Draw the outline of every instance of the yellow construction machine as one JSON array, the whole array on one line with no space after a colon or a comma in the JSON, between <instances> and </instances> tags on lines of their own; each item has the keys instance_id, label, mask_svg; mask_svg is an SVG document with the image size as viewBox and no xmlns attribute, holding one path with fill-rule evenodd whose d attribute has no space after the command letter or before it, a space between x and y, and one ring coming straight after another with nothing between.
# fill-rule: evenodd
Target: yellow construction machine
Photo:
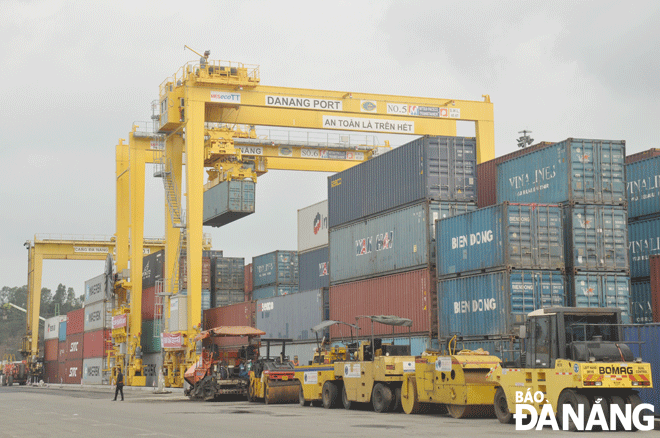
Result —
<instances>
[{"instance_id":1,"label":"yellow construction machine","mask_svg":"<svg viewBox=\"0 0 660 438\"><path fill-rule=\"evenodd\" d=\"M476 351L465 350L455 353L450 347L450 354L427 352L415 359L415 372L406 374L403 381L401 392L401 403L405 413L410 414L427 412L430 404L438 404L447 409L448 413L455 418L493 416L493 409L492 402L496 389L495 383L485 381L491 370L500 363L500 359L480 349Z\"/></svg>"},{"instance_id":2,"label":"yellow construction machine","mask_svg":"<svg viewBox=\"0 0 660 438\"><path fill-rule=\"evenodd\" d=\"M360 329L357 325L331 320L323 322L312 328L316 335L318 346L314 354L312 362L308 365L295 367L295 378L300 383L299 396L299 402L302 407L322 403L325 408L331 408L337 397L335 385L334 362L350 360L352 353L356 352L358 344L353 341L352 329ZM331 347L327 336L323 336L320 342L317 334L326 332L332 325L345 325L351 328L351 343L342 342L343 346L337 346Z\"/></svg>"},{"instance_id":3,"label":"yellow construction machine","mask_svg":"<svg viewBox=\"0 0 660 438\"><path fill-rule=\"evenodd\" d=\"M285 354L285 345L293 340L289 339L279 339L270 338L260 340L266 343L266 355L253 362L249 374L248 401L256 401L263 398L265 404L286 403L292 403L298 400L299 385L294 376L294 365ZM270 350L271 344L281 344L282 348L280 356L270 357Z\"/></svg>"},{"instance_id":4,"label":"yellow construction machine","mask_svg":"<svg viewBox=\"0 0 660 438\"><path fill-rule=\"evenodd\" d=\"M642 403L637 390L652 388L651 369L650 364L642 362L641 358L635 358L629 346L623 342L621 323L621 310L617 308L564 308L558 307L537 310L529 314L525 326L521 327L520 337L522 342L521 354L517 361L496 366L488 379L497 385L494 400L495 413L501 423L511 423L518 404L530 406L539 414L550 407L555 414L558 426L565 430L579 430L579 419L570 415L564 415L564 411L576 413L582 410L584 423L590 416L590 411L598 405L607 420L607 425L618 423L616 428L623 428L620 419L611 420L610 413L615 411L626 412L626 405L630 405L633 411Z\"/></svg>"}]
</instances>

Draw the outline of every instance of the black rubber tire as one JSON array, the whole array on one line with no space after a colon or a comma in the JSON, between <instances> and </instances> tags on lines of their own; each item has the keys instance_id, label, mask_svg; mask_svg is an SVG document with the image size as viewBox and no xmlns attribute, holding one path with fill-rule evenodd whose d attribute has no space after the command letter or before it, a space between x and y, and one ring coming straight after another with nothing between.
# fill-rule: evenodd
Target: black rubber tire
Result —
<instances>
[{"instance_id":1,"label":"black rubber tire","mask_svg":"<svg viewBox=\"0 0 660 438\"><path fill-rule=\"evenodd\" d=\"M13 376L9 375L7 379L7 385L9 386L13 386Z\"/></svg>"},{"instance_id":2,"label":"black rubber tire","mask_svg":"<svg viewBox=\"0 0 660 438\"><path fill-rule=\"evenodd\" d=\"M306 400L305 401L303 389L302 385L300 385L299 390L299 405L304 407L306 406L310 406L310 402Z\"/></svg>"},{"instance_id":3,"label":"black rubber tire","mask_svg":"<svg viewBox=\"0 0 660 438\"><path fill-rule=\"evenodd\" d=\"M614 406L614 405L618 406L621 411L621 412L625 412L626 400L624 400L624 398L620 396L615 395L610 397L608 401L610 406ZM616 430L618 431L622 431L625 429L624 428L620 421L617 418L616 423Z\"/></svg>"},{"instance_id":4,"label":"black rubber tire","mask_svg":"<svg viewBox=\"0 0 660 438\"><path fill-rule=\"evenodd\" d=\"M338 389L335 383L330 381L326 381L323 386L322 391L322 397L323 407L327 409L331 409L336 407L337 403L338 393Z\"/></svg>"},{"instance_id":5,"label":"black rubber tire","mask_svg":"<svg viewBox=\"0 0 660 438\"><path fill-rule=\"evenodd\" d=\"M252 384L249 384L247 390L247 398L248 402L253 402L255 401L254 392L254 388Z\"/></svg>"},{"instance_id":6,"label":"black rubber tire","mask_svg":"<svg viewBox=\"0 0 660 438\"><path fill-rule=\"evenodd\" d=\"M577 429L575 424L569 419L568 429L565 429L562 423L563 419L563 405L567 404L572 406L574 412L578 412L578 405L584 405L584 418L589 418L591 407L589 399L584 395L578 393L571 389L565 389L560 395L558 399L556 416L558 424L562 430L576 431Z\"/></svg>"},{"instance_id":7,"label":"black rubber tire","mask_svg":"<svg viewBox=\"0 0 660 438\"><path fill-rule=\"evenodd\" d=\"M494 408L495 414L500 423L505 424L509 424L513 422L513 414L509 411L507 398L505 392L502 387L498 387L495 394L494 399Z\"/></svg>"},{"instance_id":8,"label":"black rubber tire","mask_svg":"<svg viewBox=\"0 0 660 438\"><path fill-rule=\"evenodd\" d=\"M392 401L393 396L391 388L381 383L375 383L372 393L372 401L373 407L375 412L381 413L388 412Z\"/></svg>"},{"instance_id":9,"label":"black rubber tire","mask_svg":"<svg viewBox=\"0 0 660 438\"><path fill-rule=\"evenodd\" d=\"M610 403L608 398L601 395L592 395L594 394L588 396L592 409L596 405L600 405L602 409L605 420L606 419L608 426L608 431L610 424ZM594 426L594 431L602 431L602 426ZM588 419L589 418L585 418L585 426Z\"/></svg>"},{"instance_id":10,"label":"black rubber tire","mask_svg":"<svg viewBox=\"0 0 660 438\"><path fill-rule=\"evenodd\" d=\"M630 405L631 405L631 412L633 412L642 402L641 398L638 394L634 393L629 395L625 398L625 402ZM634 422L631 422L631 431L636 431L638 430L635 426ZM639 413L643 414L643 411Z\"/></svg>"},{"instance_id":11,"label":"black rubber tire","mask_svg":"<svg viewBox=\"0 0 660 438\"><path fill-rule=\"evenodd\" d=\"M264 388L264 402L266 405L271 404L272 404L271 400L269 400L269 395L270 397L269 390L269 386L266 384Z\"/></svg>"},{"instance_id":12,"label":"black rubber tire","mask_svg":"<svg viewBox=\"0 0 660 438\"><path fill-rule=\"evenodd\" d=\"M390 411L393 412L400 412L402 411L401 404L401 386L394 388L394 392L392 402L390 406Z\"/></svg>"},{"instance_id":13,"label":"black rubber tire","mask_svg":"<svg viewBox=\"0 0 660 438\"><path fill-rule=\"evenodd\" d=\"M344 408L344 409L349 410L351 409L352 402L348 399L345 385L342 388L342 404Z\"/></svg>"}]
</instances>

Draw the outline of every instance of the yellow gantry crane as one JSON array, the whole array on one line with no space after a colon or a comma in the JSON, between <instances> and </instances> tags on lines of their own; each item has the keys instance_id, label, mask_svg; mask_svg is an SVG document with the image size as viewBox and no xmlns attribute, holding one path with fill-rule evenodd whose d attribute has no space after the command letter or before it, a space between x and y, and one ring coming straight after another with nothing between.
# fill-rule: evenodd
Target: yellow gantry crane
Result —
<instances>
[{"instance_id":1,"label":"yellow gantry crane","mask_svg":"<svg viewBox=\"0 0 660 438\"><path fill-rule=\"evenodd\" d=\"M253 126L268 126L301 129L320 129L339 132L347 131L419 135L456 135L456 121L474 121L477 144L477 161L481 163L494 158L493 106L488 95L484 95L484 101L472 101L266 86L260 85L259 66L209 60L209 51L200 55L200 61L187 63L160 85L159 102L158 133L164 136L163 174L169 208L166 219L166 274L174 280L183 236L189 242L186 249L188 285L187 312L188 330L183 333L183 342L180 348L166 348L164 370L166 386L182 386L184 370L198 359L192 341L201 324L201 289L204 192L225 181L253 179L270 169L338 172L369 159L375 146L363 145L356 147L329 143L312 145L304 142L283 142L257 138ZM180 192L184 153L186 169L185 216L182 207L183 196ZM171 296L178 293L176 281L168 281L165 293ZM206 185L204 179L205 169L208 175Z\"/></svg>"}]
</instances>

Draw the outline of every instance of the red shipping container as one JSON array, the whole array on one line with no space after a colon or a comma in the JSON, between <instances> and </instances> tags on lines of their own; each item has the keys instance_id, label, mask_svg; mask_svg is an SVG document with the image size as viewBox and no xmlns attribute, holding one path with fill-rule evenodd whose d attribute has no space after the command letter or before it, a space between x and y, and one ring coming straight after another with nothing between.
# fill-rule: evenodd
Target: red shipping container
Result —
<instances>
[{"instance_id":1,"label":"red shipping container","mask_svg":"<svg viewBox=\"0 0 660 438\"><path fill-rule=\"evenodd\" d=\"M221 326L246 326L255 327L256 302L245 302L204 310L203 315L203 325L205 329L208 329ZM220 346L235 346L248 345L248 341L247 337L214 337L212 342Z\"/></svg>"},{"instance_id":2,"label":"red shipping container","mask_svg":"<svg viewBox=\"0 0 660 438\"><path fill-rule=\"evenodd\" d=\"M480 208L497 204L496 196L497 190L497 165L501 163L555 144L551 142L541 142L539 143L496 158L492 160L477 165L477 184L478 206Z\"/></svg>"},{"instance_id":3,"label":"red shipping container","mask_svg":"<svg viewBox=\"0 0 660 438\"><path fill-rule=\"evenodd\" d=\"M67 336L66 345L66 360L68 361L82 359L83 357L83 343L84 337L83 333L78 333Z\"/></svg>"},{"instance_id":4,"label":"red shipping container","mask_svg":"<svg viewBox=\"0 0 660 438\"><path fill-rule=\"evenodd\" d=\"M105 357L105 354L108 349L108 341L111 340L111 330L105 329L98 330L84 333L83 350L83 359Z\"/></svg>"},{"instance_id":5,"label":"red shipping container","mask_svg":"<svg viewBox=\"0 0 660 438\"><path fill-rule=\"evenodd\" d=\"M652 148L645 151L630 155L625 157L625 164L629 164L649 158L660 156L660 149L656 148Z\"/></svg>"},{"instance_id":6,"label":"red shipping container","mask_svg":"<svg viewBox=\"0 0 660 438\"><path fill-rule=\"evenodd\" d=\"M142 290L142 303L141 312L143 320L153 320L155 312L155 293L156 289L155 286Z\"/></svg>"},{"instance_id":7,"label":"red shipping container","mask_svg":"<svg viewBox=\"0 0 660 438\"><path fill-rule=\"evenodd\" d=\"M58 362L57 383L65 383L66 369L66 362Z\"/></svg>"},{"instance_id":8,"label":"red shipping container","mask_svg":"<svg viewBox=\"0 0 660 438\"><path fill-rule=\"evenodd\" d=\"M651 294L651 303L653 315L653 322L660 323L660 255L652 255L649 260L650 260L650 272Z\"/></svg>"},{"instance_id":9,"label":"red shipping container","mask_svg":"<svg viewBox=\"0 0 660 438\"><path fill-rule=\"evenodd\" d=\"M64 383L69 384L80 384L82 376L83 368L83 359L82 358L78 359L70 359L66 361L65 368Z\"/></svg>"},{"instance_id":10,"label":"red shipping container","mask_svg":"<svg viewBox=\"0 0 660 438\"><path fill-rule=\"evenodd\" d=\"M58 361L44 361L44 383L59 383L58 377L59 365Z\"/></svg>"},{"instance_id":11,"label":"red shipping container","mask_svg":"<svg viewBox=\"0 0 660 438\"><path fill-rule=\"evenodd\" d=\"M53 338L55 339L46 340L44 344L44 361L58 361L59 346L59 342L57 338Z\"/></svg>"},{"instance_id":12,"label":"red shipping container","mask_svg":"<svg viewBox=\"0 0 660 438\"><path fill-rule=\"evenodd\" d=\"M58 343L58 354L57 359L58 357L58 362L63 363L66 361L67 357L67 343L68 342L64 341Z\"/></svg>"},{"instance_id":13,"label":"red shipping container","mask_svg":"<svg viewBox=\"0 0 660 438\"><path fill-rule=\"evenodd\" d=\"M437 331L437 297L435 281L429 268L352 282L330 287L329 295L330 319L350 323L356 323L356 315L392 315L411 319L413 324L409 331L414 334L422 334L427 335ZM393 327L374 323L374 334L379 335L408 334L408 327ZM362 329L358 332L360 336L368 336L372 334L371 323L368 319L360 319L357 323ZM330 328L331 339L340 337L340 330L336 325ZM346 330L342 329L345 335Z\"/></svg>"},{"instance_id":14,"label":"red shipping container","mask_svg":"<svg viewBox=\"0 0 660 438\"><path fill-rule=\"evenodd\" d=\"M67 337L72 334L83 333L84 329L84 319L85 317L84 308L72 311L67 314Z\"/></svg>"},{"instance_id":15,"label":"red shipping container","mask_svg":"<svg viewBox=\"0 0 660 438\"><path fill-rule=\"evenodd\" d=\"M250 296L251 297L253 289L253 270L252 272L253 264L249 264L245 266L244 275L244 290L246 294L246 297Z\"/></svg>"}]
</instances>

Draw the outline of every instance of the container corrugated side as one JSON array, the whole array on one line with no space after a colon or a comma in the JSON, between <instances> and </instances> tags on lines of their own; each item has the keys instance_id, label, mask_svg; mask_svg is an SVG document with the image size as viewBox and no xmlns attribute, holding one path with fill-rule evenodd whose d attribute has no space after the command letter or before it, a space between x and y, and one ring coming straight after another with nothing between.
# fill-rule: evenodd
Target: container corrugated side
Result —
<instances>
[{"instance_id":1,"label":"container corrugated side","mask_svg":"<svg viewBox=\"0 0 660 438\"><path fill-rule=\"evenodd\" d=\"M202 275L201 279L202 285L202 289L210 289L211 287L212 270L211 267L211 259L207 257L202 257ZM181 256L179 266L179 276L181 287L181 289L187 289L187 258Z\"/></svg>"},{"instance_id":2,"label":"container corrugated side","mask_svg":"<svg viewBox=\"0 0 660 438\"><path fill-rule=\"evenodd\" d=\"M187 323L187 296L180 293L170 297L170 315L168 329L170 333L180 331L188 330Z\"/></svg>"},{"instance_id":3,"label":"container corrugated side","mask_svg":"<svg viewBox=\"0 0 660 438\"><path fill-rule=\"evenodd\" d=\"M65 383L66 369L66 361L61 361L63 362L58 361L58 374L57 383Z\"/></svg>"},{"instance_id":4,"label":"container corrugated side","mask_svg":"<svg viewBox=\"0 0 660 438\"><path fill-rule=\"evenodd\" d=\"M244 258L235 258L223 257L212 260L211 271L212 290L234 290L244 288L245 284L245 271Z\"/></svg>"},{"instance_id":5,"label":"container corrugated side","mask_svg":"<svg viewBox=\"0 0 660 438\"><path fill-rule=\"evenodd\" d=\"M361 315L392 315L412 319L411 333L433 333L437 319L435 314L436 302L436 291L433 273L430 269L422 269L331 286L329 295L330 319L351 323L355 323L355 317ZM408 328L398 327L394 328L376 323L374 327L374 335L408 334ZM361 319L357 322L360 327L360 335L371 334L371 322L365 319ZM340 330L337 326L333 326L330 331L331 338L336 340L340 335Z\"/></svg>"},{"instance_id":6,"label":"container corrugated side","mask_svg":"<svg viewBox=\"0 0 660 438\"><path fill-rule=\"evenodd\" d=\"M640 217L660 214L660 156L652 158L626 165L627 188L628 198L628 214L631 219L635 219Z\"/></svg>"},{"instance_id":7,"label":"container corrugated side","mask_svg":"<svg viewBox=\"0 0 660 438\"><path fill-rule=\"evenodd\" d=\"M142 290L150 288L155 286L156 282L164 278L165 254L164 250L161 250L143 257Z\"/></svg>"},{"instance_id":8,"label":"container corrugated side","mask_svg":"<svg viewBox=\"0 0 660 438\"><path fill-rule=\"evenodd\" d=\"M230 306L212 308L203 312L203 325L205 330L221 326L246 326L255 327L255 301L228 305ZM246 337L215 337L211 339L213 343L222 347L227 346L238 346L247 345L248 341Z\"/></svg>"},{"instance_id":9,"label":"container corrugated side","mask_svg":"<svg viewBox=\"0 0 660 438\"><path fill-rule=\"evenodd\" d=\"M60 323L66 321L67 319L66 315L60 315L54 317L48 318L44 323L44 335L43 339L46 340L54 339L58 339L60 335L60 327L61 327Z\"/></svg>"},{"instance_id":10,"label":"container corrugated side","mask_svg":"<svg viewBox=\"0 0 660 438\"><path fill-rule=\"evenodd\" d=\"M655 413L660 412L660 390L655 382L660 382L660 324L649 324L644 326L624 327L623 334L625 341L630 343L626 344L630 347L635 357L641 357L644 362L648 362L651 366L651 377L653 384L653 389L644 389L638 392L643 403L648 403L654 406Z\"/></svg>"},{"instance_id":11,"label":"container corrugated side","mask_svg":"<svg viewBox=\"0 0 660 438\"><path fill-rule=\"evenodd\" d=\"M110 383L110 377L109 372L105 372L103 371L106 366L104 358L99 357L97 358L88 358L83 360L82 367L82 374L81 383L83 384L98 385Z\"/></svg>"},{"instance_id":12,"label":"container corrugated side","mask_svg":"<svg viewBox=\"0 0 660 438\"><path fill-rule=\"evenodd\" d=\"M160 333L154 333L154 326L156 323L156 321L153 320L149 321L142 321L142 327L141 342L142 350L144 354L156 353L161 351L161 344Z\"/></svg>"},{"instance_id":13,"label":"container corrugated side","mask_svg":"<svg viewBox=\"0 0 660 438\"><path fill-rule=\"evenodd\" d=\"M501 156L494 159L477 165L478 208L482 208L497 204L497 165L503 162L525 155L553 144L552 142L540 142L540 143L518 150L512 153Z\"/></svg>"},{"instance_id":14,"label":"container corrugated side","mask_svg":"<svg viewBox=\"0 0 660 438\"><path fill-rule=\"evenodd\" d=\"M631 164L643 160L654 157L660 156L660 148L651 148L651 149L626 156L625 160L626 164Z\"/></svg>"},{"instance_id":15,"label":"container corrugated side","mask_svg":"<svg viewBox=\"0 0 660 438\"><path fill-rule=\"evenodd\" d=\"M85 331L93 331L105 328L111 328L112 314L112 302L98 302L85 307L84 310L85 317L84 326Z\"/></svg>"},{"instance_id":16,"label":"container corrugated side","mask_svg":"<svg viewBox=\"0 0 660 438\"><path fill-rule=\"evenodd\" d=\"M204 191L203 200L203 224L208 226L219 227L225 225L255 212L255 185L253 181L249 180L233 180L220 183L209 189Z\"/></svg>"},{"instance_id":17,"label":"container corrugated side","mask_svg":"<svg viewBox=\"0 0 660 438\"><path fill-rule=\"evenodd\" d=\"M264 286L278 284L297 285L299 280L298 263L298 253L295 251L289 251L279 250L273 252L261 255L253 258L253 288L255 289Z\"/></svg>"},{"instance_id":18,"label":"container corrugated side","mask_svg":"<svg viewBox=\"0 0 660 438\"><path fill-rule=\"evenodd\" d=\"M66 341L62 341L58 343L58 362L63 363L65 362L67 357L68 345Z\"/></svg>"},{"instance_id":19,"label":"container corrugated side","mask_svg":"<svg viewBox=\"0 0 660 438\"><path fill-rule=\"evenodd\" d=\"M108 298L106 291L107 287L106 286L107 283L105 274L101 274L89 280L85 281L85 293L84 297L85 305L92 304L99 301L102 301Z\"/></svg>"},{"instance_id":20,"label":"container corrugated side","mask_svg":"<svg viewBox=\"0 0 660 438\"><path fill-rule=\"evenodd\" d=\"M253 267L251 263L249 264L244 266L244 291L247 295L251 295L251 293L253 289Z\"/></svg>"},{"instance_id":21,"label":"container corrugated side","mask_svg":"<svg viewBox=\"0 0 660 438\"><path fill-rule=\"evenodd\" d=\"M265 338L284 338L303 341L315 339L314 333L310 329L323 321L324 294L327 290L322 289L257 300L256 305L256 328L266 332Z\"/></svg>"},{"instance_id":22,"label":"container corrugated side","mask_svg":"<svg viewBox=\"0 0 660 438\"><path fill-rule=\"evenodd\" d=\"M571 138L526 155L498 164L497 202L542 203L572 203L618 205L626 205L626 186L624 160L625 154L625 141L582 139Z\"/></svg>"},{"instance_id":23,"label":"container corrugated side","mask_svg":"<svg viewBox=\"0 0 660 438\"><path fill-rule=\"evenodd\" d=\"M252 292L252 296L254 300L257 300L272 297L288 295L298 293L298 286L286 285L275 285L254 289Z\"/></svg>"},{"instance_id":24,"label":"container corrugated side","mask_svg":"<svg viewBox=\"0 0 660 438\"><path fill-rule=\"evenodd\" d=\"M650 257L650 273L651 295L651 301L652 309L653 321L660 324L660 255L655 255Z\"/></svg>"},{"instance_id":25,"label":"container corrugated side","mask_svg":"<svg viewBox=\"0 0 660 438\"><path fill-rule=\"evenodd\" d=\"M650 277L650 269L649 260L651 256L660 254L660 215L659 217L642 220L628 224L629 253L630 265L630 274L632 278Z\"/></svg>"},{"instance_id":26,"label":"container corrugated side","mask_svg":"<svg viewBox=\"0 0 660 438\"><path fill-rule=\"evenodd\" d=\"M518 204L504 203L442 220L436 222L436 235L441 236L436 240L437 268L438 278L471 272L505 269L534 269L557 270L564 269L564 252L562 210L558 205Z\"/></svg>"},{"instance_id":27,"label":"container corrugated side","mask_svg":"<svg viewBox=\"0 0 660 438\"><path fill-rule=\"evenodd\" d=\"M67 336L74 334L82 333L84 330L85 313L85 309L81 308L67 313Z\"/></svg>"},{"instance_id":28,"label":"container corrugated side","mask_svg":"<svg viewBox=\"0 0 660 438\"><path fill-rule=\"evenodd\" d=\"M329 254L329 247L325 246L303 253L299 254L299 291L305 291L329 287L329 270L328 266Z\"/></svg>"},{"instance_id":29,"label":"container corrugated side","mask_svg":"<svg viewBox=\"0 0 660 438\"><path fill-rule=\"evenodd\" d=\"M86 359L88 358L105 357L107 351L111 340L111 330L107 329L100 329L98 330L84 333L83 340L83 358Z\"/></svg>"},{"instance_id":30,"label":"container corrugated side","mask_svg":"<svg viewBox=\"0 0 660 438\"><path fill-rule=\"evenodd\" d=\"M66 360L79 359L83 359L83 349L84 333L78 333L76 334L72 334L67 336L66 345Z\"/></svg>"},{"instance_id":31,"label":"container corrugated side","mask_svg":"<svg viewBox=\"0 0 660 438\"><path fill-rule=\"evenodd\" d=\"M567 275L569 305L573 307L617 307L622 309L622 319L624 323L630 323L630 279L626 274L620 273L594 272L580 272L576 274Z\"/></svg>"},{"instance_id":32,"label":"container corrugated side","mask_svg":"<svg viewBox=\"0 0 660 438\"><path fill-rule=\"evenodd\" d=\"M64 321L59 323L59 334L58 338L60 342L64 342L66 339L67 321Z\"/></svg>"},{"instance_id":33,"label":"container corrugated side","mask_svg":"<svg viewBox=\"0 0 660 438\"><path fill-rule=\"evenodd\" d=\"M82 357L78 359L68 359L65 364L65 368L64 383L69 384L80 384L82 376L83 368L83 361Z\"/></svg>"},{"instance_id":34,"label":"container corrugated side","mask_svg":"<svg viewBox=\"0 0 660 438\"><path fill-rule=\"evenodd\" d=\"M632 280L630 287L630 308L631 318L630 322L634 324L644 324L653 322L653 312L651 298L651 284L650 279L645 279L643 280Z\"/></svg>"},{"instance_id":35,"label":"container corrugated side","mask_svg":"<svg viewBox=\"0 0 660 438\"><path fill-rule=\"evenodd\" d=\"M51 383L60 383L58 375L59 368L59 364L57 360L53 361L44 361L44 382L48 384Z\"/></svg>"},{"instance_id":36,"label":"container corrugated side","mask_svg":"<svg viewBox=\"0 0 660 438\"><path fill-rule=\"evenodd\" d=\"M566 298L564 275L560 272L537 270L511 270L443 280L438 281L438 298L439 326L438 331L440 339L447 339L456 334L468 338L482 338L515 335L515 327L524 324L527 314L537 309L555 306L565 306Z\"/></svg>"},{"instance_id":37,"label":"container corrugated side","mask_svg":"<svg viewBox=\"0 0 660 438\"><path fill-rule=\"evenodd\" d=\"M300 253L328 245L328 232L329 228L328 213L328 201L325 200L308 207L298 210L298 222L297 226L298 230L298 250Z\"/></svg>"},{"instance_id":38,"label":"container corrugated side","mask_svg":"<svg viewBox=\"0 0 660 438\"><path fill-rule=\"evenodd\" d=\"M564 210L566 258L566 265L574 271L607 271L628 272L630 267L628 253L628 231L627 212L624 207L616 206L592 205L575 205L573 206L565 206Z\"/></svg>"},{"instance_id":39,"label":"container corrugated side","mask_svg":"<svg viewBox=\"0 0 660 438\"><path fill-rule=\"evenodd\" d=\"M145 320L150 319L154 319L155 315L156 291L156 287L154 286L149 288L143 289L142 294L141 311L142 319Z\"/></svg>"},{"instance_id":40,"label":"container corrugated side","mask_svg":"<svg viewBox=\"0 0 660 438\"><path fill-rule=\"evenodd\" d=\"M216 307L225 306L238 303L245 301L245 295L244 291L240 290L218 290L213 293L211 307Z\"/></svg>"},{"instance_id":41,"label":"container corrugated side","mask_svg":"<svg viewBox=\"0 0 660 438\"><path fill-rule=\"evenodd\" d=\"M58 339L48 339L50 340L45 340L44 345L44 361L58 361L58 351L59 343Z\"/></svg>"},{"instance_id":42,"label":"container corrugated side","mask_svg":"<svg viewBox=\"0 0 660 438\"><path fill-rule=\"evenodd\" d=\"M382 155L328 177L328 212L330 229L334 227L425 199L430 199L459 202L476 202L476 142L474 138L458 137L426 136L394 149Z\"/></svg>"}]
</instances>

